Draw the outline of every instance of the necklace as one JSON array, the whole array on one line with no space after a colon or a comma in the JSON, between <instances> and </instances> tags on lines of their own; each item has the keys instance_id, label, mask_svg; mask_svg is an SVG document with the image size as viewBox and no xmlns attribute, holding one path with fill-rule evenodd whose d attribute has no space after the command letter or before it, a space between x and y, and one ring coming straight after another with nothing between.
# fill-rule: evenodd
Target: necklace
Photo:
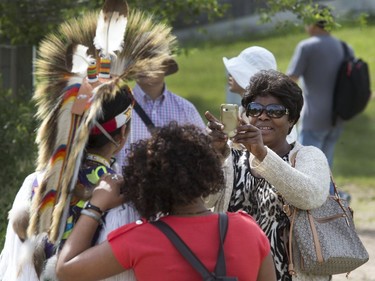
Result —
<instances>
[{"instance_id":1,"label":"necklace","mask_svg":"<svg viewBox=\"0 0 375 281\"><path fill-rule=\"evenodd\" d=\"M110 168L110 163L104 158L96 154L94 154L88 153L86 157L86 160L88 160L96 162L101 164L109 168Z\"/></svg>"},{"instance_id":2,"label":"necklace","mask_svg":"<svg viewBox=\"0 0 375 281\"><path fill-rule=\"evenodd\" d=\"M202 210L194 212L182 212L184 211L179 212L177 211L171 212L171 215L175 215L188 216L192 216L199 215L207 213L207 214L212 212L208 209L203 209L205 210Z\"/></svg>"}]
</instances>

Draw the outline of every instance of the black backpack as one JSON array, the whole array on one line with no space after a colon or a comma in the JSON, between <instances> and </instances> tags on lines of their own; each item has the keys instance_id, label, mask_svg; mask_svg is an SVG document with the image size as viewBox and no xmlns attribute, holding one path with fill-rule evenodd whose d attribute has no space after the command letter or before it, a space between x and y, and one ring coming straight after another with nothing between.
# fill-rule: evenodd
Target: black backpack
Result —
<instances>
[{"instance_id":1,"label":"black backpack","mask_svg":"<svg viewBox=\"0 0 375 281\"><path fill-rule=\"evenodd\" d=\"M167 237L180 253L201 276L203 281L238 281L237 277L230 277L226 276L226 267L224 249L223 245L225 238L227 230L228 224L228 218L226 213L219 213L219 234L220 236L219 251L215 268L215 272L211 273L206 267L196 256L191 250L173 229L169 225L162 221L156 221L151 223L167 236Z\"/></svg>"},{"instance_id":2,"label":"black backpack","mask_svg":"<svg viewBox=\"0 0 375 281\"><path fill-rule=\"evenodd\" d=\"M370 82L370 78L368 64L361 59L350 55L349 48L345 42L341 42L344 50L344 59L340 66L336 79L333 100L333 123L334 125L338 117L344 120L349 120L364 110L369 100L371 95Z\"/></svg>"}]
</instances>

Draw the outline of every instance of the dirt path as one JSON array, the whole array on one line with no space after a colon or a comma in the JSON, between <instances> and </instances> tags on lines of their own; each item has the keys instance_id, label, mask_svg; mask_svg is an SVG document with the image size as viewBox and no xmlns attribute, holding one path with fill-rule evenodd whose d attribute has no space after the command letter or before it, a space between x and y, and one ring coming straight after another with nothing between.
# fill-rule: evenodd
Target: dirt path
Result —
<instances>
[{"instance_id":1,"label":"dirt path","mask_svg":"<svg viewBox=\"0 0 375 281\"><path fill-rule=\"evenodd\" d=\"M367 189L360 189L353 186L347 186L342 189L349 191L352 196L352 201L351 205L354 210L354 218L359 235L369 254L370 258L368 262L362 266L351 272L348 278L346 278L345 274L336 275L333 277L333 281L375 281L375 190L369 188Z\"/></svg>"}]
</instances>

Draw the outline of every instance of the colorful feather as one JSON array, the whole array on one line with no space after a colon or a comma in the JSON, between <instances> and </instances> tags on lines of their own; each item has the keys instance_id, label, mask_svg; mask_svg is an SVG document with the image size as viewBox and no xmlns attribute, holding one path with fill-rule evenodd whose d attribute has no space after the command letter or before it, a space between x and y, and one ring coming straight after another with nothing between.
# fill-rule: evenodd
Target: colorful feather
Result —
<instances>
[{"instance_id":1,"label":"colorful feather","mask_svg":"<svg viewBox=\"0 0 375 281\"><path fill-rule=\"evenodd\" d=\"M101 50L102 57L109 58L111 55L114 56L116 51L121 51L123 46L123 39L125 32L127 24L127 17L128 9L126 1L116 0L107 0L104 5L99 15L94 43L97 49Z\"/></svg>"}]
</instances>

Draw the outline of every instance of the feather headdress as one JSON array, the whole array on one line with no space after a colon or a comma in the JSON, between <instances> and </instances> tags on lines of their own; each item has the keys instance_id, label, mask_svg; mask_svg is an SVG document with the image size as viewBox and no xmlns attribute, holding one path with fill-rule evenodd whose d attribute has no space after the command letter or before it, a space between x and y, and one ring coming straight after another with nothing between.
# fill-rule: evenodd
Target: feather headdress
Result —
<instances>
[{"instance_id":1,"label":"feather headdress","mask_svg":"<svg viewBox=\"0 0 375 281\"><path fill-rule=\"evenodd\" d=\"M38 169L44 171L44 177L33 198L28 229L28 237L46 232L50 241L56 244L60 241L66 218L66 211L69 206L71 193L76 184L78 171L82 161L82 153L87 143L90 131L101 114L103 101L113 98L121 87L128 81L145 74L151 76L163 71L163 62L170 57L176 46L176 40L168 26L160 23L155 23L152 17L138 11L128 12L128 7L125 1L115 0L107 0L99 15L95 13L88 13L78 19L73 19L62 24L56 33L48 35L40 45L35 73L38 85L34 97L38 107L37 117L42 121L37 134L38 152ZM83 81L95 82L96 75L103 67L103 59L110 59L110 67L107 65L110 78L105 80L101 85L96 87L92 84ZM96 62L101 62L101 66L97 67Z\"/></svg>"}]
</instances>

